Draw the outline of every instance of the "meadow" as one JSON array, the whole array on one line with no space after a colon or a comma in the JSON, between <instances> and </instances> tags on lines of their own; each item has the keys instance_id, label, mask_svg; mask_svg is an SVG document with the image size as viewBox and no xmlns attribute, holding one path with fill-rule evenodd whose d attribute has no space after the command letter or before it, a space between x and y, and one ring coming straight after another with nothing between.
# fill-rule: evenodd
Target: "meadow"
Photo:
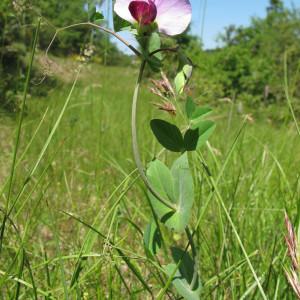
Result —
<instances>
[{"instance_id":1,"label":"meadow","mask_svg":"<svg viewBox=\"0 0 300 300\"><path fill-rule=\"evenodd\" d=\"M63 74L64 83L50 91L47 98L29 97L22 129L11 198L12 209L3 237L0 261L0 299L157 299L166 285L167 280L158 265L149 259L141 242L144 230L151 217L144 185L138 175L132 156L130 133L130 114L133 89L137 74L136 67L108 67L91 64L81 66L77 63L68 63ZM266 116L263 109L240 112L236 103L217 101L209 104L214 108L213 118L217 125L216 131L201 152L191 154L196 195L191 226L198 225L195 238L199 253L198 262L202 286L202 299L263 299L260 288L268 299L296 299L287 282L284 269L290 265L285 242L284 211L288 212L291 217L298 211L299 185L300 139L293 121L289 118L281 122L276 122ZM138 133L144 166L160 153L160 158L170 164L173 157L163 152L151 133L149 123L152 117L174 118L154 107L159 98L149 92L150 81L146 78L139 106ZM0 165L1 211L7 198L7 190L18 118L0 113L0 144L1 148ZM185 244L181 234L166 234L166 238L181 246ZM180 299L171 286L162 299ZM289 115L289 108L287 104L281 108ZM77 82L72 86L79 68L80 72ZM158 254L163 264L167 256ZM206 98L198 97L197 101L200 105ZM197 86L198 82L195 78L192 85Z\"/></svg>"}]
</instances>

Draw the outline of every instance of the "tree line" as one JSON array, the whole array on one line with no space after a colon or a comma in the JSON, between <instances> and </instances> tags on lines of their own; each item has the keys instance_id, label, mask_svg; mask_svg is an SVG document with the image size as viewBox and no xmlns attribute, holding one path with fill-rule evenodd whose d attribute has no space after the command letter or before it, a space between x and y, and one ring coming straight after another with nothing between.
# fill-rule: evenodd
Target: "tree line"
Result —
<instances>
[{"instance_id":1,"label":"tree line","mask_svg":"<svg viewBox=\"0 0 300 300\"><path fill-rule=\"evenodd\" d=\"M91 15L95 12L96 7L101 8L103 0L66 0L62 1L56 0L2 0L0 3L0 106L8 110L13 111L18 110L19 96L23 89L23 83L29 56L35 28L38 18L42 17L42 24L38 42L38 48L41 52L45 52L56 30L56 29L73 24L90 21ZM107 36L97 30L93 30L84 26L80 26L69 30L61 31L53 43L51 49L51 55L61 56L63 57L73 55L84 55L90 51L94 52L95 60L100 63L111 64L128 64L128 59ZM32 92L45 92L47 85L43 85L42 89L35 88ZM37 74L41 70L34 68L33 73ZM49 81L47 86L52 86Z\"/></svg>"},{"instance_id":2,"label":"tree line","mask_svg":"<svg viewBox=\"0 0 300 300\"><path fill-rule=\"evenodd\" d=\"M249 26L241 26L231 25L225 28L219 37L219 47L211 50L204 50L198 37L192 35L188 32L177 38L178 43L184 47L194 64L198 75L195 86L207 101L214 101L221 98L229 98L255 108L262 105L266 106L283 103L285 99L284 84L285 66L287 71L287 75L290 92L296 100L300 98L300 11L298 7L286 8L281 0L270 0L265 18L252 18ZM56 29L67 25L88 21L96 7L101 7L103 0L66 0L62 1L54 0L1 0L0 5L0 106L5 107L11 110L16 110L18 106L18 95L22 90L26 65L35 25L39 16L44 17L38 45L43 52L47 48ZM83 53L86 46L92 45L95 57L95 62L119 65L128 65L130 58L121 52L109 38L99 31L88 29L84 27L78 27L61 32L51 48L51 55L66 56ZM295 101L295 110L300 112L300 101ZM43 85L44 93L47 85Z\"/></svg>"},{"instance_id":3,"label":"tree line","mask_svg":"<svg viewBox=\"0 0 300 300\"><path fill-rule=\"evenodd\" d=\"M208 100L212 100L227 97L233 100L238 100L254 108L263 105L279 104L285 101L284 81L286 72L290 92L295 99L296 110L300 110L300 10L296 7L288 8L283 5L282 1L272 0L267 8L266 18L252 18L250 25L246 27L230 25L219 36L220 47L212 50L201 50L200 42L191 37L188 44L189 54L199 70L199 87Z\"/></svg>"}]
</instances>

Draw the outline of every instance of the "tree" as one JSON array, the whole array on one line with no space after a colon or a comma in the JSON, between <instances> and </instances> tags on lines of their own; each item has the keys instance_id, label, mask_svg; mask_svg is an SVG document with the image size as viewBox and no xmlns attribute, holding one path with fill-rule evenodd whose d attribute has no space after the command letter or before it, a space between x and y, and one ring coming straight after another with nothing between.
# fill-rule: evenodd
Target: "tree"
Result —
<instances>
[{"instance_id":1,"label":"tree","mask_svg":"<svg viewBox=\"0 0 300 300\"><path fill-rule=\"evenodd\" d=\"M101 0L66 0L62 1L58 0L0 0L0 106L10 110L16 110L18 107L18 96L23 88L24 76L26 69L26 63L33 36L34 28L38 18L42 16L42 25L39 37L39 48L45 50L48 46L57 28L59 28L73 24L89 21L91 10L90 8L100 7L103 1ZM53 44L51 50L51 54L65 56L72 54L80 54L86 46L92 43L95 47L95 55L102 57L111 55L112 59L108 59L108 62L120 63L124 56L118 49L115 44L111 43L110 39L104 38L104 34L98 30L93 30L85 26L81 26L60 32ZM39 71L36 68L34 72ZM43 90L48 87L44 86Z\"/></svg>"},{"instance_id":2,"label":"tree","mask_svg":"<svg viewBox=\"0 0 300 300\"><path fill-rule=\"evenodd\" d=\"M283 6L281 1L271 1L271 5L272 9L265 18L253 18L250 25L245 27L228 26L220 37L223 46L213 51L206 51L194 58L194 62L201 67L201 80L198 80L199 84L205 83L204 89L213 91L217 89L219 97L231 97L233 95L253 106L262 103L268 104L273 103L279 103L285 100L285 96L283 87L284 65L284 54L288 52L289 62L289 77L292 83L294 94L300 96L300 91L299 87L300 77L299 71L300 63L300 11L296 9L288 9ZM192 48L189 52L193 53Z\"/></svg>"},{"instance_id":3,"label":"tree","mask_svg":"<svg viewBox=\"0 0 300 300\"><path fill-rule=\"evenodd\" d=\"M272 11L278 12L283 10L284 6L282 1L280 0L270 0L270 4L268 8L267 9L268 12L274 12Z\"/></svg>"}]
</instances>

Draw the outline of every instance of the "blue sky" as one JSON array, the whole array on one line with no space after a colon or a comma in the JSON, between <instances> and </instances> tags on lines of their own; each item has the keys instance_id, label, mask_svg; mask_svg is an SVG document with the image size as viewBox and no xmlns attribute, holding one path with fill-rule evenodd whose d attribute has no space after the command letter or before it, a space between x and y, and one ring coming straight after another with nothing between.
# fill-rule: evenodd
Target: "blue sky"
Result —
<instances>
[{"instance_id":1,"label":"blue sky","mask_svg":"<svg viewBox=\"0 0 300 300\"><path fill-rule=\"evenodd\" d=\"M251 17L264 17L266 14L266 9L270 0L191 0L193 11L192 32L196 35L201 36L204 44L204 48L208 49L215 48L218 44L216 41L219 33L227 26L232 24L239 25L247 25L250 23ZM284 2L287 7L293 5L299 8L300 6L300 0L285 0ZM134 38L130 37L131 36L125 33L121 34L128 40L134 43ZM118 44L122 50L124 49L122 45Z\"/></svg>"},{"instance_id":2,"label":"blue sky","mask_svg":"<svg viewBox=\"0 0 300 300\"><path fill-rule=\"evenodd\" d=\"M193 17L192 32L200 36L203 29L203 42L205 48L213 48L217 46L216 40L218 35L222 30L225 27L231 24L240 25L246 25L250 23L251 17L264 17L266 14L266 7L268 6L269 0L192 0L193 12ZM284 2L286 6L291 6L293 2L296 7L300 7L300 0L286 0ZM204 14L204 25L202 29L203 18ZM205 2L207 3L206 8L205 7Z\"/></svg>"}]
</instances>

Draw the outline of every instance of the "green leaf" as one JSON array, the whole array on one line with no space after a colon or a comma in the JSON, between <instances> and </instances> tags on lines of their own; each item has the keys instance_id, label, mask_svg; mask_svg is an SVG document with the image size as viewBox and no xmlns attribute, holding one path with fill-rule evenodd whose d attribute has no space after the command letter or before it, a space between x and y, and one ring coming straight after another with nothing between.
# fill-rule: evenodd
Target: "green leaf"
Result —
<instances>
[{"instance_id":1,"label":"green leaf","mask_svg":"<svg viewBox=\"0 0 300 300\"><path fill-rule=\"evenodd\" d=\"M155 190L157 192L164 198L174 204L177 209L174 211L164 205L149 192L148 193L151 202L156 213L164 224L169 228L180 233L184 231L191 217L191 211L194 200L194 188L193 179L189 167L187 153L185 153L177 159L170 170L161 162L158 160L151 162L147 171L147 176L151 184Z\"/></svg>"},{"instance_id":2,"label":"green leaf","mask_svg":"<svg viewBox=\"0 0 300 300\"><path fill-rule=\"evenodd\" d=\"M88 4L88 17L90 21L92 20L92 16L97 12L96 10L96 6L92 4Z\"/></svg>"},{"instance_id":3,"label":"green leaf","mask_svg":"<svg viewBox=\"0 0 300 300\"><path fill-rule=\"evenodd\" d=\"M160 59L155 56L157 55L154 55L150 57L147 60L148 64L153 72L159 72L161 70L162 64L161 60Z\"/></svg>"},{"instance_id":4,"label":"green leaf","mask_svg":"<svg viewBox=\"0 0 300 300\"><path fill-rule=\"evenodd\" d=\"M169 200L170 203L173 203L175 198L174 191L174 187L172 175L168 167L159 160L155 160L150 163L147 170L147 176L149 181L157 193L159 193L164 199ZM154 209L156 213L160 219L169 214L173 211L167 207L158 200L149 192L148 193L149 197Z\"/></svg>"},{"instance_id":5,"label":"green leaf","mask_svg":"<svg viewBox=\"0 0 300 300\"><path fill-rule=\"evenodd\" d=\"M92 22L96 22L100 20L104 20L104 17L102 13L98 12L97 11L96 6L93 4L89 4L88 14L89 18L89 21Z\"/></svg>"},{"instance_id":6,"label":"green leaf","mask_svg":"<svg viewBox=\"0 0 300 300\"><path fill-rule=\"evenodd\" d=\"M174 152L182 152L185 150L184 145L184 143L182 135L178 127L170 123L163 120L157 119L153 119L150 124L151 128L159 143L167 149Z\"/></svg>"},{"instance_id":7,"label":"green leaf","mask_svg":"<svg viewBox=\"0 0 300 300\"><path fill-rule=\"evenodd\" d=\"M191 61L186 55L185 51L183 49L179 49L177 52L178 68L179 69L184 69L182 68L186 65L191 65Z\"/></svg>"},{"instance_id":8,"label":"green leaf","mask_svg":"<svg viewBox=\"0 0 300 300\"><path fill-rule=\"evenodd\" d=\"M193 277L195 264L189 254L180 249L176 248L172 248L172 254L175 264L170 264L164 267L165 270L168 276L172 276L173 275L181 258L182 260L178 269L175 274L173 278L172 282L178 293L181 296L188 300L199 300L202 287L201 285L200 278L197 274L197 276L194 287L191 286L192 281Z\"/></svg>"},{"instance_id":9,"label":"green leaf","mask_svg":"<svg viewBox=\"0 0 300 300\"><path fill-rule=\"evenodd\" d=\"M158 141L162 146L171 151L176 152L194 151L198 149L205 144L214 131L216 127L215 123L209 120L205 121L201 121L202 117L206 114L210 113L211 109L209 108L202 108L193 112L192 105L188 104L191 106L186 110L193 115L197 114L197 119L191 121L191 126L185 133L184 138L182 135L178 127L172 124L160 119L155 119L151 121L151 128Z\"/></svg>"},{"instance_id":10,"label":"green leaf","mask_svg":"<svg viewBox=\"0 0 300 300\"><path fill-rule=\"evenodd\" d=\"M96 12L91 16L90 21L93 22L98 22L102 20L104 20L104 18L103 14L99 12Z\"/></svg>"},{"instance_id":11,"label":"green leaf","mask_svg":"<svg viewBox=\"0 0 300 300\"><path fill-rule=\"evenodd\" d=\"M193 113L191 118L192 122L192 123L196 123L201 117L201 119L208 115L212 112L212 109L209 107L198 107Z\"/></svg>"},{"instance_id":12,"label":"green leaf","mask_svg":"<svg viewBox=\"0 0 300 300\"><path fill-rule=\"evenodd\" d=\"M193 124L194 123L198 122L200 118L202 118L208 115L212 112L212 109L209 107L197 107L197 106L191 97L188 97L186 103L186 108L185 106L186 112L186 114L189 120L191 120Z\"/></svg>"},{"instance_id":13,"label":"green leaf","mask_svg":"<svg viewBox=\"0 0 300 300\"><path fill-rule=\"evenodd\" d=\"M155 51L160 49L161 47L161 40L159 34L157 32L153 32L150 37L148 43L149 41L149 48L148 46L149 53L151 53ZM153 55L157 58L157 59L162 60L162 56L161 52L159 52Z\"/></svg>"},{"instance_id":14,"label":"green leaf","mask_svg":"<svg viewBox=\"0 0 300 300\"><path fill-rule=\"evenodd\" d=\"M187 64L185 66L184 64L183 71L183 72L185 76L186 82L190 80L188 79L190 79L192 75L193 67L191 65Z\"/></svg>"},{"instance_id":15,"label":"green leaf","mask_svg":"<svg viewBox=\"0 0 300 300\"><path fill-rule=\"evenodd\" d=\"M199 138L197 144L197 149L198 149L203 146L212 134L214 131L216 127L215 123L212 121L202 121L197 123L192 126L192 129L198 129L199 133Z\"/></svg>"},{"instance_id":16,"label":"green leaf","mask_svg":"<svg viewBox=\"0 0 300 300\"><path fill-rule=\"evenodd\" d=\"M188 129L185 134L184 139L184 143L186 151L194 151L198 148L197 147L199 136L199 130L197 129Z\"/></svg>"},{"instance_id":17,"label":"green leaf","mask_svg":"<svg viewBox=\"0 0 300 300\"><path fill-rule=\"evenodd\" d=\"M191 215L191 210L193 205L194 199L194 187L192 175L189 166L187 153L185 153L175 161L171 169L171 171L174 181L174 191L175 197L174 202L178 208L176 212L172 217L172 218L169 222L169 224L174 230L182 233L189 222Z\"/></svg>"},{"instance_id":18,"label":"green leaf","mask_svg":"<svg viewBox=\"0 0 300 300\"><path fill-rule=\"evenodd\" d=\"M183 93L184 89L192 74L193 67L191 65L185 64L187 65L184 65L182 70L176 75L174 83L175 83L176 92L179 94Z\"/></svg>"},{"instance_id":19,"label":"green leaf","mask_svg":"<svg viewBox=\"0 0 300 300\"><path fill-rule=\"evenodd\" d=\"M145 231L144 234L144 244L146 251L147 255L152 256L156 255L157 251L161 248L161 240L159 232L156 224L154 220L152 220L147 226Z\"/></svg>"},{"instance_id":20,"label":"green leaf","mask_svg":"<svg viewBox=\"0 0 300 300\"><path fill-rule=\"evenodd\" d=\"M194 113L197 107L192 98L190 97L188 97L186 103L185 110L186 108L186 114L188 118L188 119L192 119Z\"/></svg>"},{"instance_id":21,"label":"green leaf","mask_svg":"<svg viewBox=\"0 0 300 300\"><path fill-rule=\"evenodd\" d=\"M157 32L153 32L150 37L148 41L148 52L151 53L161 48L161 40L159 35ZM162 64L162 55L160 52L153 55L147 59L149 65L154 72L158 72L161 70Z\"/></svg>"},{"instance_id":22,"label":"green leaf","mask_svg":"<svg viewBox=\"0 0 300 300\"><path fill-rule=\"evenodd\" d=\"M93 17L93 22L98 22L104 20L104 17L102 13L98 12L96 12Z\"/></svg>"},{"instance_id":23,"label":"green leaf","mask_svg":"<svg viewBox=\"0 0 300 300\"><path fill-rule=\"evenodd\" d=\"M114 27L114 31L117 32L124 30L131 29L131 23L121 18L116 14L114 12L113 21Z\"/></svg>"},{"instance_id":24,"label":"green leaf","mask_svg":"<svg viewBox=\"0 0 300 300\"><path fill-rule=\"evenodd\" d=\"M186 131L184 138L184 143L186 151L193 151L201 147L206 142L213 132L215 128L215 123L211 121L202 121L203 118L212 112L212 109L208 107L197 107L195 103L191 97L187 97L186 106L185 108L187 117L190 120L191 128Z\"/></svg>"},{"instance_id":25,"label":"green leaf","mask_svg":"<svg viewBox=\"0 0 300 300\"><path fill-rule=\"evenodd\" d=\"M174 85L175 83L175 88L177 93L180 94L183 92L185 85L186 82L184 73L182 72L184 71L182 71L178 73L175 78Z\"/></svg>"}]
</instances>

